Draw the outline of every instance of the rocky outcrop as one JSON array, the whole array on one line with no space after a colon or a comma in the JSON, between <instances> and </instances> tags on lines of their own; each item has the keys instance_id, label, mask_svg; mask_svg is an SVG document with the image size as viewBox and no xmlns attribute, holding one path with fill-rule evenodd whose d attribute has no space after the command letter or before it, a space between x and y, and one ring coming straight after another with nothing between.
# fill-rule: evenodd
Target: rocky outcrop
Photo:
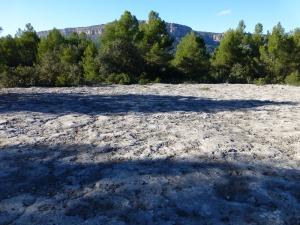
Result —
<instances>
[{"instance_id":1,"label":"rocky outcrop","mask_svg":"<svg viewBox=\"0 0 300 225\"><path fill-rule=\"evenodd\" d=\"M152 84L150 85L112 85L54 88L40 88L42 87L0 89L0 225L81 224L142 224L146 225L151 224L177 224L300 225L300 153L299 149L300 127L299 113L300 109L300 87L277 85L180 84L176 85L164 84Z\"/></svg>"},{"instance_id":2,"label":"rocky outcrop","mask_svg":"<svg viewBox=\"0 0 300 225\"><path fill-rule=\"evenodd\" d=\"M167 23L167 27L168 31L172 36L173 37L177 39L182 39L186 34L191 32L192 30L193 29L187 26L182 25L173 23Z\"/></svg>"},{"instance_id":3,"label":"rocky outcrop","mask_svg":"<svg viewBox=\"0 0 300 225\"><path fill-rule=\"evenodd\" d=\"M68 36L74 32L78 33L78 34L82 33L86 33L88 37L96 41L97 42L99 37L101 37L107 24L100 24L102 25L97 25L85 27L67 28L63 29L59 29L59 30L64 36ZM170 34L173 39L174 37L174 47L178 46L177 45L184 36L194 30L191 28L187 26L174 23L167 23L167 29ZM203 38L206 44L209 51L211 52L215 49L214 48L218 46L223 35L222 33L205 32L199 31L193 31L197 34L201 35ZM50 33L50 29L46 31L42 31L38 32L39 37L44 37L48 35ZM140 23L144 23L146 21L140 21Z\"/></svg>"},{"instance_id":4,"label":"rocky outcrop","mask_svg":"<svg viewBox=\"0 0 300 225\"><path fill-rule=\"evenodd\" d=\"M84 32L85 33L89 36L95 35L102 36L104 29L104 27L107 25L105 24L101 24L103 25L99 25L84 27L68 28L62 29L58 29L63 35L68 36L74 32L78 33L79 34ZM43 37L47 36L50 32L52 30L48 30L46 31L42 31L38 32L39 37Z\"/></svg>"},{"instance_id":5,"label":"rocky outcrop","mask_svg":"<svg viewBox=\"0 0 300 225\"><path fill-rule=\"evenodd\" d=\"M167 23L167 28L172 37L176 39L177 40L181 40L184 36L192 31L193 31L190 27L178 24L172 23ZM223 35L222 33L205 32L201 31L194 31L197 34L201 35L205 40L211 39L211 41L217 42L219 43Z\"/></svg>"}]
</instances>

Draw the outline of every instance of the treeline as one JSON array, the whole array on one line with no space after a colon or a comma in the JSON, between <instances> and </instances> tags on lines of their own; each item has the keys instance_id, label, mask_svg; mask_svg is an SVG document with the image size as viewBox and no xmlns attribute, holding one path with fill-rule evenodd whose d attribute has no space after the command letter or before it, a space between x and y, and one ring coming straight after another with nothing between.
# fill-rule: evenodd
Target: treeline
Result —
<instances>
[{"instance_id":1,"label":"treeline","mask_svg":"<svg viewBox=\"0 0 300 225\"><path fill-rule=\"evenodd\" d=\"M255 83L259 84L272 83L283 83L300 85L300 28L287 34L279 22L270 33L264 36L262 24L257 24L254 33L245 33L245 25L242 20L236 29L231 29L227 31L212 55L208 55L203 38L192 32L182 39L178 46L175 54L171 54L173 41L167 31L165 22L160 18L158 13L151 11L147 22L140 24L136 18L127 10L119 19L107 25L100 40L101 46L97 47L84 33L79 34L75 33L65 38L57 29L53 29L48 36L40 39L32 26L28 23L23 31L19 29L15 37L9 35L0 39L0 87L6 87L95 85L103 83L130 84L134 83L145 84L151 82L158 82L179 83L183 82L200 83L218 83L222 82L237 83Z\"/></svg>"}]
</instances>

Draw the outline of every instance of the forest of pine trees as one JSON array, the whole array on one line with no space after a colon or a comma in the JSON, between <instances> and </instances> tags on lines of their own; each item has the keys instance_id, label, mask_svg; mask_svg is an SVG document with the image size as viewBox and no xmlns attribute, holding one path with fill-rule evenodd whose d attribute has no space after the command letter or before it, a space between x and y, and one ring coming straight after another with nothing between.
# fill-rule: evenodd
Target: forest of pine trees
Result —
<instances>
[{"instance_id":1,"label":"forest of pine trees","mask_svg":"<svg viewBox=\"0 0 300 225\"><path fill-rule=\"evenodd\" d=\"M246 33L244 21L240 21L236 29L231 29L226 32L219 45L211 56L207 52L203 38L192 32L186 35L178 45L175 54L171 54L173 41L167 31L165 22L160 18L158 13L151 11L147 23L139 23L136 17L127 11L119 19L107 25L100 40L101 46L97 47L84 33L79 34L75 33L65 38L57 29L53 29L48 36L40 39L31 24L27 24L24 30L19 29L15 37L9 35L0 38L0 87L57 86L95 85L102 83L115 84L125 84L158 82L179 83L183 82L196 83L246 83L265 84L272 83L300 85L300 28L287 33L279 22L267 35L263 34L263 24L257 24L253 33Z\"/></svg>"}]
</instances>

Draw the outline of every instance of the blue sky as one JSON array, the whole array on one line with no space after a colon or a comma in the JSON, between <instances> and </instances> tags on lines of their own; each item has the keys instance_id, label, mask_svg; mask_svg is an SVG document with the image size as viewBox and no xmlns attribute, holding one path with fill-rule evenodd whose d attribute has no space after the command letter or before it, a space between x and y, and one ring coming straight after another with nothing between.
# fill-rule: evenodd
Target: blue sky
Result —
<instances>
[{"instance_id":1,"label":"blue sky","mask_svg":"<svg viewBox=\"0 0 300 225\"><path fill-rule=\"evenodd\" d=\"M124 11L128 10L140 20L146 20L151 9L158 12L161 18L167 22L171 22L178 23L189 26L198 31L224 32L230 28L236 28L239 21L243 19L246 25L246 30L250 32L254 31L254 26L259 22L263 24L265 33L270 30L280 21L287 32L295 29L300 26L300 0L294 0L208 0L105 0L5 0L0 0L0 25L3 29L2 35L12 34L13 36L19 28L23 29L26 23L31 23L36 31L47 30L54 28L63 28L81 26L88 26L106 23L120 18Z\"/></svg>"}]
</instances>

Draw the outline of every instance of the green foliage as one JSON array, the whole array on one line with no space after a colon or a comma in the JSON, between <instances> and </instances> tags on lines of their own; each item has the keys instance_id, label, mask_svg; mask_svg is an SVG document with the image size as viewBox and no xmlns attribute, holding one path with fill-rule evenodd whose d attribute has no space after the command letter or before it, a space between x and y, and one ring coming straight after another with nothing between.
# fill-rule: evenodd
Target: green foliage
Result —
<instances>
[{"instance_id":1,"label":"green foliage","mask_svg":"<svg viewBox=\"0 0 300 225\"><path fill-rule=\"evenodd\" d=\"M77 64L65 65L64 64L62 73L57 76L55 82L55 86L75 86L80 84L81 82L82 84L82 68L81 63Z\"/></svg>"},{"instance_id":2,"label":"green foliage","mask_svg":"<svg viewBox=\"0 0 300 225\"><path fill-rule=\"evenodd\" d=\"M62 50L62 52L60 58L62 63L66 65L71 64L77 64L80 60L80 55L78 51L78 47L75 45L66 45Z\"/></svg>"},{"instance_id":3,"label":"green foliage","mask_svg":"<svg viewBox=\"0 0 300 225\"><path fill-rule=\"evenodd\" d=\"M255 26L255 30L253 35L248 35L249 39L247 41L249 48L247 52L245 52L245 66L247 74L247 79L248 83L261 78L265 77L266 73L261 60L260 59L260 49L265 43L265 38L263 34L263 25L259 23Z\"/></svg>"},{"instance_id":4,"label":"green foliage","mask_svg":"<svg viewBox=\"0 0 300 225\"><path fill-rule=\"evenodd\" d=\"M99 63L100 68L100 72L105 78L111 74L119 74L124 73L128 74L133 77L139 74L143 71L143 61L136 47L133 43L129 42L124 42L121 40L115 40L117 41L110 42L108 46L103 46L100 50L97 59L97 63Z\"/></svg>"},{"instance_id":5,"label":"green foliage","mask_svg":"<svg viewBox=\"0 0 300 225\"><path fill-rule=\"evenodd\" d=\"M18 49L18 46L17 41L11 36L9 35L5 37L0 39L1 40L0 45L0 53L1 64L10 67L16 67L18 66L20 61L20 57Z\"/></svg>"},{"instance_id":6,"label":"green foliage","mask_svg":"<svg viewBox=\"0 0 300 225\"><path fill-rule=\"evenodd\" d=\"M234 64L230 71L229 77L228 80L230 83L245 83L245 82L247 79L247 74L245 69L241 64L237 63L238 64Z\"/></svg>"},{"instance_id":7,"label":"green foliage","mask_svg":"<svg viewBox=\"0 0 300 225\"><path fill-rule=\"evenodd\" d=\"M119 20L115 21L107 26L100 41L102 45L97 58L97 62L100 67L100 74L107 78L111 74L120 74L124 73L132 76L136 76L143 71L143 61L139 53L138 48L136 42L139 32L139 25L137 20L130 12L126 11Z\"/></svg>"},{"instance_id":8,"label":"green foliage","mask_svg":"<svg viewBox=\"0 0 300 225\"><path fill-rule=\"evenodd\" d=\"M236 30L230 30L226 32L224 38L221 40L220 45L216 50L212 58L213 71L217 80L223 82L230 82L249 83L258 78L263 74L264 75L262 64L260 60L260 54L259 49L264 43L264 36L262 35L263 27L260 23L256 25L254 34L250 34L245 32L245 22L241 20Z\"/></svg>"},{"instance_id":9,"label":"green foliage","mask_svg":"<svg viewBox=\"0 0 300 225\"><path fill-rule=\"evenodd\" d=\"M15 39L17 43L18 47L19 54L20 60L20 64L24 66L33 66L34 63L36 63L37 59L38 45L40 40L37 34L31 24L29 23L30 24L26 24L26 29L20 32L19 37L18 35Z\"/></svg>"},{"instance_id":10,"label":"green foliage","mask_svg":"<svg viewBox=\"0 0 300 225\"><path fill-rule=\"evenodd\" d=\"M293 72L285 78L285 83L288 84L293 85L300 86L300 72L298 71L294 71L296 72Z\"/></svg>"},{"instance_id":11,"label":"green foliage","mask_svg":"<svg viewBox=\"0 0 300 225\"><path fill-rule=\"evenodd\" d=\"M145 62L145 70L148 75L149 79L153 79L159 75L163 76L163 75L169 67L169 63L172 58L171 54L169 52L173 42L167 30L166 23L160 18L158 13L151 11L148 18L147 22L141 25L139 30L141 30L139 34L141 38L140 42L138 43L139 49L143 58Z\"/></svg>"},{"instance_id":12,"label":"green foliage","mask_svg":"<svg viewBox=\"0 0 300 225\"><path fill-rule=\"evenodd\" d=\"M267 84L267 78L257 78L259 79L255 79L254 78L253 83L259 86L263 86L263 85Z\"/></svg>"},{"instance_id":13,"label":"green foliage","mask_svg":"<svg viewBox=\"0 0 300 225\"><path fill-rule=\"evenodd\" d=\"M182 72L185 76L185 80L202 82L206 81L210 66L208 53L207 53L204 41L201 36L197 36L194 32L190 32L192 33L186 35L181 41L177 47L177 49L174 60L173 60L172 64Z\"/></svg>"},{"instance_id":14,"label":"green foliage","mask_svg":"<svg viewBox=\"0 0 300 225\"><path fill-rule=\"evenodd\" d=\"M181 40L174 55L171 53L173 41L168 32L166 24L157 13L151 10L147 22L141 23L127 10L119 19L106 26L99 49L84 33L79 34L75 32L66 38L56 29L51 30L48 36L40 39L31 24L26 24L25 29L19 29L14 37L10 36L0 37L0 87L12 87L17 86L24 87L36 85L43 86L71 86L83 84L93 85L104 82L116 84L129 84L133 83L146 84L152 82L167 82L171 83L188 82L219 82L242 83L254 83L260 85L268 83L283 83L295 85L300 85L300 28L287 34L279 22L273 29L271 34L263 35L263 25L259 23L255 26L254 34L244 32L246 27L244 21L240 21L236 29L231 29L226 32L219 45L210 58L203 39L192 32Z\"/></svg>"},{"instance_id":15,"label":"green foliage","mask_svg":"<svg viewBox=\"0 0 300 225\"><path fill-rule=\"evenodd\" d=\"M268 57L264 57L265 49L267 49L268 41L269 36L266 38L263 34L263 26L259 23L255 26L255 30L253 34L245 33L245 25L243 21L241 21L236 30L230 30L226 32L224 37L221 41L220 46L216 49L212 58L212 63L214 75L218 82L247 83L257 82L261 78L265 80L270 80L271 74L268 70L267 65L268 64L265 59L271 59ZM274 68L274 64L270 67Z\"/></svg>"},{"instance_id":16,"label":"green foliage","mask_svg":"<svg viewBox=\"0 0 300 225\"><path fill-rule=\"evenodd\" d=\"M137 41L139 34L139 25L138 21L135 16L131 15L131 13L127 11L125 11L123 15L122 15L120 19L113 22L106 26L101 39L100 40L101 44L103 47L108 46L112 42L116 41L117 40L122 40L122 42L133 43Z\"/></svg>"},{"instance_id":17,"label":"green foliage","mask_svg":"<svg viewBox=\"0 0 300 225\"><path fill-rule=\"evenodd\" d=\"M154 83L161 83L162 81L160 77L157 77L154 81Z\"/></svg>"},{"instance_id":18,"label":"green foliage","mask_svg":"<svg viewBox=\"0 0 300 225\"><path fill-rule=\"evenodd\" d=\"M74 32L72 32L71 35L70 34L67 38L66 36L66 43L70 44L68 45L78 46L80 42L79 36L78 33Z\"/></svg>"},{"instance_id":19,"label":"green foliage","mask_svg":"<svg viewBox=\"0 0 300 225\"><path fill-rule=\"evenodd\" d=\"M122 73L121 75L120 73L118 77L119 81L118 83L123 85L127 85L131 83L131 81L130 76L129 76L126 74Z\"/></svg>"},{"instance_id":20,"label":"green foliage","mask_svg":"<svg viewBox=\"0 0 300 225\"><path fill-rule=\"evenodd\" d=\"M300 28L298 28L291 32L289 36L289 40L293 43L292 49L290 57L292 60L289 65L290 66L290 70L294 72L296 71L300 71Z\"/></svg>"},{"instance_id":21,"label":"green foliage","mask_svg":"<svg viewBox=\"0 0 300 225\"><path fill-rule=\"evenodd\" d=\"M0 39L0 64L5 65L9 67L16 67L20 65L25 66L32 66L36 62L37 54L37 47L39 42L39 38L31 25L27 23L25 31L19 30L18 35L14 38L9 35Z\"/></svg>"},{"instance_id":22,"label":"green foliage","mask_svg":"<svg viewBox=\"0 0 300 225\"><path fill-rule=\"evenodd\" d=\"M63 75L64 70L64 66L61 62L60 57L60 53L56 51L51 51L44 54L39 65L37 66L37 70L40 75L39 81L39 85L44 86L55 86L57 78L58 77Z\"/></svg>"},{"instance_id":23,"label":"green foliage","mask_svg":"<svg viewBox=\"0 0 300 225\"><path fill-rule=\"evenodd\" d=\"M4 70L3 66L0 73L0 87L2 88L6 88L13 87L17 86L18 83L16 77L13 75L12 77L12 72L13 68L9 67L10 68L5 68Z\"/></svg>"},{"instance_id":24,"label":"green foliage","mask_svg":"<svg viewBox=\"0 0 300 225\"><path fill-rule=\"evenodd\" d=\"M165 50L166 48L171 47L173 43L173 39L171 39L169 34L167 30L165 21L161 20L158 13L151 11L149 14L147 22L143 24L140 26L140 30L142 34L142 38L141 43L142 44L141 49L142 47L144 52L149 52L154 45L158 45L158 48L161 48Z\"/></svg>"},{"instance_id":25,"label":"green foliage","mask_svg":"<svg viewBox=\"0 0 300 225\"><path fill-rule=\"evenodd\" d=\"M97 71L98 67L96 63L95 59L97 55L97 49L95 44L93 43L95 42L90 42L85 50L82 58L83 64L84 74L84 78L87 83L97 83L98 75Z\"/></svg>"},{"instance_id":26,"label":"green foliage","mask_svg":"<svg viewBox=\"0 0 300 225\"><path fill-rule=\"evenodd\" d=\"M122 74L111 74L107 77L106 82L109 84L116 84L127 85L131 83L131 81L130 76L124 73L120 73Z\"/></svg>"},{"instance_id":27,"label":"green foliage","mask_svg":"<svg viewBox=\"0 0 300 225\"><path fill-rule=\"evenodd\" d=\"M97 50L95 49L87 51L88 46L92 46L89 48L93 48L91 41L87 40L86 35L82 34L79 35L75 32L66 38L61 35L57 29L53 29L48 36L42 39L38 47L38 53L39 59L37 69L40 73L40 85L45 86L69 86L78 85L84 82L84 68L91 68L92 60L87 57L89 56L94 58L96 54ZM88 52L92 50L92 55Z\"/></svg>"},{"instance_id":28,"label":"green foliage","mask_svg":"<svg viewBox=\"0 0 300 225\"><path fill-rule=\"evenodd\" d=\"M38 46L38 60L41 61L45 54L46 54L49 52L53 52L53 51L57 52L61 51L62 47L65 42L65 38L62 35L57 29L52 29L54 30L51 30L48 36L41 39L41 40Z\"/></svg>"},{"instance_id":29,"label":"green foliage","mask_svg":"<svg viewBox=\"0 0 300 225\"><path fill-rule=\"evenodd\" d=\"M7 87L5 88L14 87L26 87L38 85L38 75L34 67L28 67L19 66L17 67L9 67L4 70L4 68L0 74L0 87Z\"/></svg>"},{"instance_id":30,"label":"green foliage","mask_svg":"<svg viewBox=\"0 0 300 225\"><path fill-rule=\"evenodd\" d=\"M230 30L226 32L224 36L221 40L220 45L216 50L214 53L212 60L212 64L216 70L221 71L226 76L228 76L234 64L238 63L242 64L241 60L242 58L242 47L241 49L242 44L243 36L238 32L234 30Z\"/></svg>"},{"instance_id":31,"label":"green foliage","mask_svg":"<svg viewBox=\"0 0 300 225\"><path fill-rule=\"evenodd\" d=\"M145 85L151 82L148 80L150 79L142 78L140 80L139 78L138 84L141 85Z\"/></svg>"},{"instance_id":32,"label":"green foliage","mask_svg":"<svg viewBox=\"0 0 300 225\"><path fill-rule=\"evenodd\" d=\"M293 43L292 39L288 37L280 23L272 29L272 33L267 36L267 41L265 45L260 48L261 58L262 62L263 62L268 74L270 77L272 82L282 83L287 75L291 73L292 71L290 67L292 58L291 57L293 53Z\"/></svg>"},{"instance_id":33,"label":"green foliage","mask_svg":"<svg viewBox=\"0 0 300 225\"><path fill-rule=\"evenodd\" d=\"M149 81L151 80L147 79L147 74L146 73L142 73L144 74L140 75L138 82L139 85L145 85L149 83L151 82Z\"/></svg>"}]
</instances>

